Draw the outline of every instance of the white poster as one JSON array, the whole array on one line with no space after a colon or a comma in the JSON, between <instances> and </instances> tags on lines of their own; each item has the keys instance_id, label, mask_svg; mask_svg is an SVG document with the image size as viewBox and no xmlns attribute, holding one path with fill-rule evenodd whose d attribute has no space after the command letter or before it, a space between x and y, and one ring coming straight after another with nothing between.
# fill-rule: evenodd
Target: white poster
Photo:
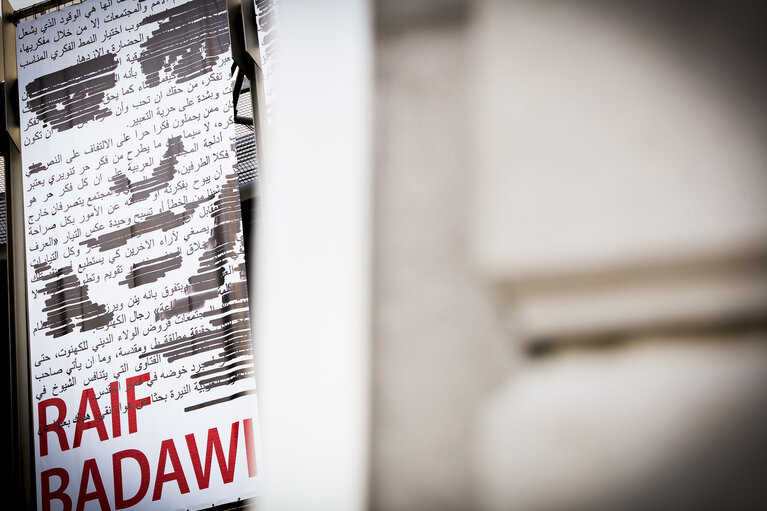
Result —
<instances>
[{"instance_id":1,"label":"white poster","mask_svg":"<svg viewBox=\"0 0 767 511\"><path fill-rule=\"evenodd\" d=\"M43 510L120 509L198 509L259 495L262 487L257 407L235 155L228 26L224 0L91 0L18 24L17 43L22 143L30 344L38 508Z\"/></svg>"}]
</instances>

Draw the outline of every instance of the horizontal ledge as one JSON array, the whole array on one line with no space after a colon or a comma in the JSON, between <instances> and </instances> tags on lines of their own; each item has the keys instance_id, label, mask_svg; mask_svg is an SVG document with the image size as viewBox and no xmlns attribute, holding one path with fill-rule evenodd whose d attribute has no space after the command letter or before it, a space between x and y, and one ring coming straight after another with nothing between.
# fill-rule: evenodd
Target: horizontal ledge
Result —
<instances>
[{"instance_id":1,"label":"horizontal ledge","mask_svg":"<svg viewBox=\"0 0 767 511\"><path fill-rule=\"evenodd\" d=\"M658 332L685 331L718 326L750 325L756 323L767 323L767 264L752 264L688 269L673 272L669 270L628 275L597 275L590 279L584 277L538 286L533 285L501 287L505 323L513 334L525 344L566 342L576 339L601 338Z\"/></svg>"}]
</instances>

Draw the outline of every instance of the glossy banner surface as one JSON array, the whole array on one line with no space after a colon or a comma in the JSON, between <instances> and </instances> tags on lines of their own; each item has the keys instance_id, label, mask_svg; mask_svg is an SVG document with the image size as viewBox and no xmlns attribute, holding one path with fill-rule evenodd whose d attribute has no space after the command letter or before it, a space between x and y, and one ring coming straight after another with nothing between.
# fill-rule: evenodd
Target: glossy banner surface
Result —
<instances>
[{"instance_id":1,"label":"glossy banner surface","mask_svg":"<svg viewBox=\"0 0 767 511\"><path fill-rule=\"evenodd\" d=\"M224 0L91 0L18 24L17 38L26 238L27 276L38 508L43 509L198 509L257 495L261 489L259 436L253 360L235 155L228 26Z\"/></svg>"}]
</instances>

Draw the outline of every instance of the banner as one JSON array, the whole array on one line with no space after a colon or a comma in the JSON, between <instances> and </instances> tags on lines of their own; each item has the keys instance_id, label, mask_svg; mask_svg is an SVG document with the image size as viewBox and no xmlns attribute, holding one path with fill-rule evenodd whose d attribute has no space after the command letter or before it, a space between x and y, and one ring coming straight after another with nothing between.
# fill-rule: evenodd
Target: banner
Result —
<instances>
[{"instance_id":1,"label":"banner","mask_svg":"<svg viewBox=\"0 0 767 511\"><path fill-rule=\"evenodd\" d=\"M43 510L100 509L199 509L258 495L262 488L254 370L235 154L228 25L224 0L91 0L19 23L17 33L26 241L28 301L38 508Z\"/></svg>"}]
</instances>

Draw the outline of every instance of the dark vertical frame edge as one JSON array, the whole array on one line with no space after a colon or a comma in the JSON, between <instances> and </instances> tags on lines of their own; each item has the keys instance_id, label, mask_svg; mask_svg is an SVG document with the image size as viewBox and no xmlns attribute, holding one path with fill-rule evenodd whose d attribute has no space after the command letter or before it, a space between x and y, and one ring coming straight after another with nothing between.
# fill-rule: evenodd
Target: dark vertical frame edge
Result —
<instances>
[{"instance_id":1,"label":"dark vertical frame edge","mask_svg":"<svg viewBox=\"0 0 767 511\"><path fill-rule=\"evenodd\" d=\"M2 148L6 161L6 194L8 234L8 289L9 339L8 343L10 367L8 373L11 403L12 509L35 509L36 495L34 469L33 422L32 420L26 278L26 259L24 237L22 168L21 164L18 89L16 59L15 30L13 10L8 0L2 0L2 24L5 126Z\"/></svg>"}]
</instances>

